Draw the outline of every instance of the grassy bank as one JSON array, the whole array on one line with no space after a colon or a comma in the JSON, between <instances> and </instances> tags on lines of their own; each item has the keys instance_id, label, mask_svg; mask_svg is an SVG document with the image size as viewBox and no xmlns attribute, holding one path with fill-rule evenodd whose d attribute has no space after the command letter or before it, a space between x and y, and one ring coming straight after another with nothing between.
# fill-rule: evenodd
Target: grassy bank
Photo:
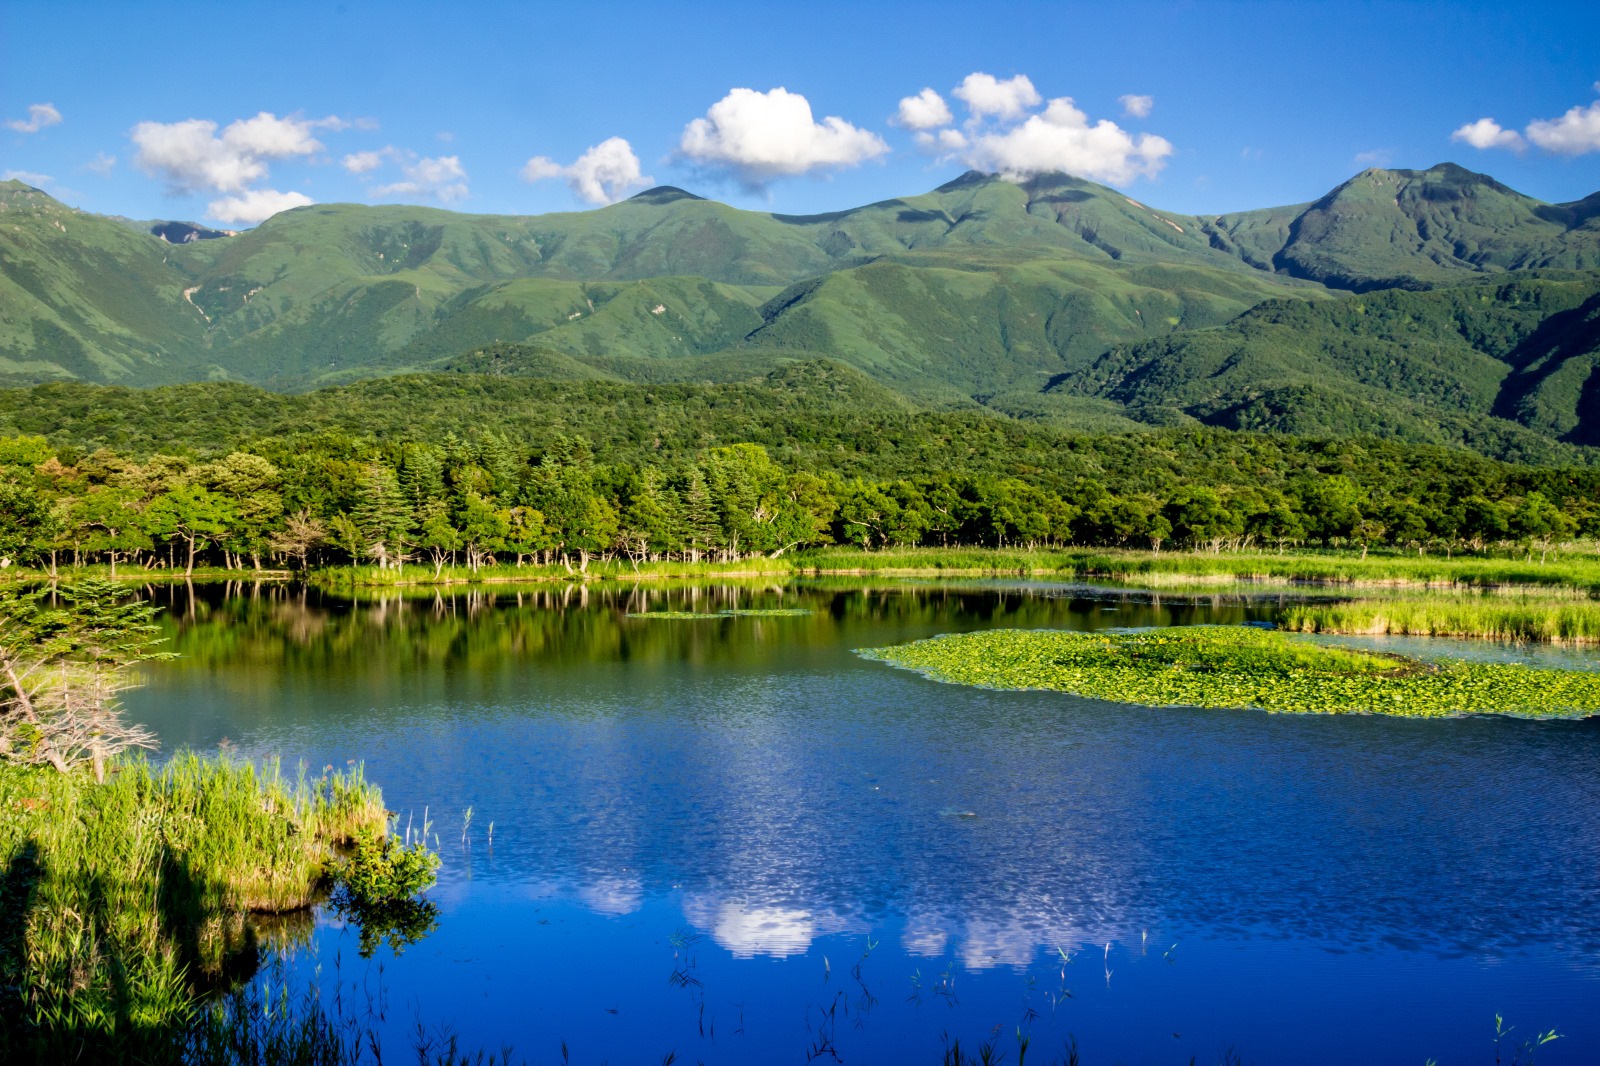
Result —
<instances>
[{"instance_id":1,"label":"grassy bank","mask_svg":"<svg viewBox=\"0 0 1600 1066\"><path fill-rule=\"evenodd\" d=\"M410 564L398 570L373 567L332 567L313 571L307 576L312 584L329 589L571 582L621 582L680 580L714 580L759 577L788 577L798 571L791 557L781 556L776 559L756 557L733 562L690 562L675 560L633 563L625 559L594 560L583 570L558 565L494 565L475 569L447 566L437 571L429 564Z\"/></svg>"},{"instance_id":2,"label":"grassy bank","mask_svg":"<svg viewBox=\"0 0 1600 1066\"><path fill-rule=\"evenodd\" d=\"M1568 553L1541 563L1521 555L1445 557L1329 551L1269 552L1164 552L1072 549L1046 550L963 548L924 548L870 551L838 546L768 558L751 558L729 563L665 561L634 564L626 560L593 561L584 573L558 566L496 566L473 570L447 567L436 574L430 566L412 565L398 571L370 567L325 569L311 577L324 588L569 581L623 582L807 575L944 576L1022 576L1112 580L1149 587L1219 586L1241 581L1309 582L1357 587L1477 587L1500 586L1569 587L1600 590L1600 555Z\"/></svg>"},{"instance_id":3,"label":"grassy bank","mask_svg":"<svg viewBox=\"0 0 1600 1066\"><path fill-rule=\"evenodd\" d=\"M568 582L619 582L777 578L805 575L938 576L1023 576L1068 579L1105 579L1152 588L1221 586L1236 582L1304 582L1361 588L1429 588L1518 586L1579 588L1600 593L1600 552L1572 550L1552 555L1544 562L1521 553L1444 557L1397 553L1330 550L1212 552L1075 549L914 548L867 551L851 547L832 547L728 562L592 560L585 570L558 565L496 565L475 569L412 563L398 570L373 567L330 567L311 571L306 579L326 589ZM279 580L297 576L288 571L247 571L214 569L194 572L195 582ZM182 571L122 569L116 579L130 583L183 581ZM41 571L11 569L3 579L37 581L47 577ZM61 572L74 578L110 576L103 566Z\"/></svg>"},{"instance_id":4,"label":"grassy bank","mask_svg":"<svg viewBox=\"0 0 1600 1066\"><path fill-rule=\"evenodd\" d=\"M914 549L867 552L843 548L815 550L796 557L796 566L814 573L875 573L887 575L988 574L1105 578L1153 586L1213 585L1239 581L1298 581L1370 587L1527 585L1579 587L1600 591L1600 555L1568 553L1541 564L1522 555L1443 557L1334 551L1260 552L1204 552L1100 550L1018 551L986 549Z\"/></svg>"},{"instance_id":5,"label":"grassy bank","mask_svg":"<svg viewBox=\"0 0 1600 1066\"><path fill-rule=\"evenodd\" d=\"M0 1051L9 1061L30 1057L176 1059L202 1012L203 995L253 971L262 948L296 932L294 916L309 933L309 906L329 884L338 848L362 835L382 835L386 825L381 795L359 772L287 779L277 769L181 754L159 769L141 760L126 762L101 786L85 771L65 775L50 769L0 765L0 858L5 863L0 905Z\"/></svg>"},{"instance_id":6,"label":"grassy bank","mask_svg":"<svg viewBox=\"0 0 1600 1066\"><path fill-rule=\"evenodd\" d=\"M1279 621L1283 628L1300 632L1368 635L1411 635L1563 643L1600 643L1600 601L1585 597L1558 598L1521 593L1497 596L1471 595L1434 595L1368 599L1326 604L1302 604L1289 607Z\"/></svg>"},{"instance_id":7,"label":"grassy bank","mask_svg":"<svg viewBox=\"0 0 1600 1066\"><path fill-rule=\"evenodd\" d=\"M888 648L863 651L866 657L911 669L937 681L1002 689L1050 689L1087 697L1142 705L1250 708L1299 713L1370 713L1414 717L1434 717L1467 713L1492 713L1541 717L1600 714L1600 673L1497 664L1427 663L1406 657L1322 646L1284 633L1240 627L1198 626L1126 633L1096 634L1059 631L993 630L932 638Z\"/></svg>"}]
</instances>

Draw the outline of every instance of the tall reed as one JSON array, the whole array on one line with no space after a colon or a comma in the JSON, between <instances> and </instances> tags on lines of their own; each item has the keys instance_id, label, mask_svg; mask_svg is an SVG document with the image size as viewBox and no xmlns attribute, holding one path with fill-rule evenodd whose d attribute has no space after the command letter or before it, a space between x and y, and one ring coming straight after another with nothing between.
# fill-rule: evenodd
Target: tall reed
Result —
<instances>
[{"instance_id":1,"label":"tall reed","mask_svg":"<svg viewBox=\"0 0 1600 1066\"><path fill-rule=\"evenodd\" d=\"M382 834L386 825L381 795L359 772L285 778L276 762L255 765L182 753L158 768L141 759L122 762L104 785L85 772L64 775L50 769L0 765L0 1051L0 1056L18 1057L28 1048L115 1055L159 1038L181 1040L199 1007L199 994L253 968L262 948L298 930L264 916L305 909L326 885L338 847L360 833ZM309 932L309 915L297 932Z\"/></svg>"}]
</instances>

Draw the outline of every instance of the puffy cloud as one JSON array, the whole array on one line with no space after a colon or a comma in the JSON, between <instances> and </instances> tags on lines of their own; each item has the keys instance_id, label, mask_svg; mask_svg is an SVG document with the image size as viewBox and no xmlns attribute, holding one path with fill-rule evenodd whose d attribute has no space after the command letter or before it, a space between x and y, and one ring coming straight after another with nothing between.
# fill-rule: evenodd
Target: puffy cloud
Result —
<instances>
[{"instance_id":1,"label":"puffy cloud","mask_svg":"<svg viewBox=\"0 0 1600 1066\"><path fill-rule=\"evenodd\" d=\"M47 185L52 183L54 179L50 175L24 170L7 170L0 173L0 181L17 180L36 187Z\"/></svg>"},{"instance_id":2,"label":"puffy cloud","mask_svg":"<svg viewBox=\"0 0 1600 1066\"><path fill-rule=\"evenodd\" d=\"M263 111L254 117L233 122L219 133L215 121L192 119L171 123L141 122L130 133L137 150L134 163L147 174L163 177L172 193L185 193L207 188L219 192L238 192L268 175L267 160L310 155L323 147L310 133L316 122L292 118L281 118Z\"/></svg>"},{"instance_id":3,"label":"puffy cloud","mask_svg":"<svg viewBox=\"0 0 1600 1066\"><path fill-rule=\"evenodd\" d=\"M1559 118L1533 121L1526 127L1525 134L1528 141L1545 150L1562 154L1577 155L1600 150L1600 100L1586 107L1574 106Z\"/></svg>"},{"instance_id":4,"label":"puffy cloud","mask_svg":"<svg viewBox=\"0 0 1600 1066\"><path fill-rule=\"evenodd\" d=\"M1456 129L1451 135L1451 140L1463 142L1479 149L1502 148L1520 149L1524 143L1521 136L1515 131L1502 128L1493 118L1485 117Z\"/></svg>"},{"instance_id":5,"label":"puffy cloud","mask_svg":"<svg viewBox=\"0 0 1600 1066\"><path fill-rule=\"evenodd\" d=\"M945 100L933 88L924 88L920 93L900 99L897 115L894 120L896 124L911 130L926 131L949 125L955 120Z\"/></svg>"},{"instance_id":6,"label":"puffy cloud","mask_svg":"<svg viewBox=\"0 0 1600 1066\"><path fill-rule=\"evenodd\" d=\"M954 154L968 146L968 138L960 131L953 128L946 128L936 132L922 131L916 134L916 142L924 149L946 155Z\"/></svg>"},{"instance_id":7,"label":"puffy cloud","mask_svg":"<svg viewBox=\"0 0 1600 1066\"><path fill-rule=\"evenodd\" d=\"M960 85L953 90L955 96L964 101L975 119L993 118L1005 121L1020 119L1028 109L1039 104L1043 99L1027 76L1019 74L1003 82L986 73L976 72L967 76Z\"/></svg>"},{"instance_id":8,"label":"puffy cloud","mask_svg":"<svg viewBox=\"0 0 1600 1066\"><path fill-rule=\"evenodd\" d=\"M467 173L456 156L414 158L400 164L403 180L375 187L370 191L373 197L398 196L419 196L433 198L442 203L453 203L468 196Z\"/></svg>"},{"instance_id":9,"label":"puffy cloud","mask_svg":"<svg viewBox=\"0 0 1600 1066\"><path fill-rule=\"evenodd\" d=\"M1117 98L1125 114L1131 117L1144 118L1150 114L1154 105L1154 97L1149 95L1126 94Z\"/></svg>"},{"instance_id":10,"label":"puffy cloud","mask_svg":"<svg viewBox=\"0 0 1600 1066\"><path fill-rule=\"evenodd\" d=\"M1386 149L1377 149L1358 153L1354 157L1354 161L1357 165L1366 166L1386 166L1392 159L1392 153Z\"/></svg>"},{"instance_id":11,"label":"puffy cloud","mask_svg":"<svg viewBox=\"0 0 1600 1066\"><path fill-rule=\"evenodd\" d=\"M347 154L342 161L343 168L353 174L363 174L377 169L382 166L386 158L392 155L394 150L390 146L384 149Z\"/></svg>"},{"instance_id":12,"label":"puffy cloud","mask_svg":"<svg viewBox=\"0 0 1600 1066\"><path fill-rule=\"evenodd\" d=\"M114 169L117 163L117 158L102 151L97 153L95 159L84 165L85 169L104 177L109 175Z\"/></svg>"},{"instance_id":13,"label":"puffy cloud","mask_svg":"<svg viewBox=\"0 0 1600 1066\"><path fill-rule=\"evenodd\" d=\"M621 199L631 190L649 185L655 179L642 174L640 161L628 141L620 137L612 137L586 150L572 165L563 166L544 156L532 157L524 166L521 172L523 179L530 182L555 178L565 179L575 195L592 204L609 204Z\"/></svg>"},{"instance_id":14,"label":"puffy cloud","mask_svg":"<svg viewBox=\"0 0 1600 1066\"><path fill-rule=\"evenodd\" d=\"M293 191L284 192L268 189L248 189L235 196L225 197L211 202L207 208L207 217L224 223L255 224L282 211L312 204L313 200L301 193Z\"/></svg>"},{"instance_id":15,"label":"puffy cloud","mask_svg":"<svg viewBox=\"0 0 1600 1066\"><path fill-rule=\"evenodd\" d=\"M1061 171L1115 184L1127 184L1139 176L1154 177L1174 148L1166 139L1146 132L1135 136L1107 119L1090 125L1087 116L1069 97L1052 99L1043 113L1031 115L1021 124L1004 130L974 134L963 156L973 168L994 171L1014 181L1039 173Z\"/></svg>"},{"instance_id":16,"label":"puffy cloud","mask_svg":"<svg viewBox=\"0 0 1600 1066\"><path fill-rule=\"evenodd\" d=\"M39 132L41 129L58 124L63 120L59 110L50 103L32 104L28 109L29 117L24 120L12 119L5 122L5 127L17 132L28 134Z\"/></svg>"},{"instance_id":17,"label":"puffy cloud","mask_svg":"<svg viewBox=\"0 0 1600 1066\"><path fill-rule=\"evenodd\" d=\"M708 110L707 115L689 122L680 138L679 151L684 158L700 165L729 172L749 187L757 188L777 177L800 174L821 168L854 166L887 153L888 147L879 136L832 115L816 122L807 98L780 87L764 93L746 88L735 88Z\"/></svg>"}]
</instances>

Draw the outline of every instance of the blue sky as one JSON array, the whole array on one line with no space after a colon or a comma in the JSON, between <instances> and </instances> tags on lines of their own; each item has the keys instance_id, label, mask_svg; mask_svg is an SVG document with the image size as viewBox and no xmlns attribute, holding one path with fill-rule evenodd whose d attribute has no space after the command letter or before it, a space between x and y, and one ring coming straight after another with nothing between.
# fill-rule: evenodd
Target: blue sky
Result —
<instances>
[{"instance_id":1,"label":"blue sky","mask_svg":"<svg viewBox=\"0 0 1600 1066\"><path fill-rule=\"evenodd\" d=\"M928 190L973 166L1021 175L1057 165L1125 189L1131 196L1180 213L1217 212L1311 200L1369 164L1415 168L1451 159L1548 201L1574 200L1600 188L1600 4L1110 3L504 4L313 3L233 4L4 2L0 26L0 168L89 211L248 225L273 208L309 201L408 202L503 214L585 209L652 184L676 184L741 206L795 213L825 211Z\"/></svg>"}]
</instances>

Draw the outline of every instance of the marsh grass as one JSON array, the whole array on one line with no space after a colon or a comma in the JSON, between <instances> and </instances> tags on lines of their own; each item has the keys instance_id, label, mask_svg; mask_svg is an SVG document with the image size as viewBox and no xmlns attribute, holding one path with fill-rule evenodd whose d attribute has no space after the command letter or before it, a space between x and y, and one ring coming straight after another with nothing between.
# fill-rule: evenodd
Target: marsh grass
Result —
<instances>
[{"instance_id":1,"label":"marsh grass","mask_svg":"<svg viewBox=\"0 0 1600 1066\"><path fill-rule=\"evenodd\" d=\"M993 630L937 637L888 648L862 650L862 656L913 670L936 681L1001 689L1049 689L1110 701L1145 705L1249 708L1298 713L1368 713L1420 717L1483 713L1529 716L1573 716L1600 713L1600 673L1536 668L1519 665L1427 661L1390 654L1324 646L1290 634L1247 627L1194 626L1107 633L1025 630Z\"/></svg>"},{"instance_id":2,"label":"marsh grass","mask_svg":"<svg viewBox=\"0 0 1600 1066\"><path fill-rule=\"evenodd\" d=\"M228 987L254 970L261 953L310 931L309 906L324 890L339 848L363 833L383 833L386 822L380 793L358 771L287 779L275 764L254 765L184 753L158 768L141 759L122 762L103 786L85 772L64 775L50 769L0 766L0 854L5 870L0 900L0 1054L74 1046L110 1058L186 1034L207 991Z\"/></svg>"},{"instance_id":3,"label":"marsh grass","mask_svg":"<svg viewBox=\"0 0 1600 1066\"><path fill-rule=\"evenodd\" d=\"M907 575L1015 575L1113 578L1121 582L1155 587L1212 586L1237 581L1281 581L1394 588L1511 585L1538 587L1569 587L1600 590L1600 553L1570 551L1541 563L1524 555L1444 557L1328 550L1207 552L1068 549L1038 550L912 548L865 552L847 547L811 550L796 557L796 566L808 573L867 573Z\"/></svg>"},{"instance_id":4,"label":"marsh grass","mask_svg":"<svg viewBox=\"0 0 1600 1066\"><path fill-rule=\"evenodd\" d=\"M1363 635L1410 635L1579 644L1600 642L1600 602L1585 595L1558 595L1522 590L1507 594L1438 595L1365 599L1346 602L1297 604L1288 608L1279 621L1283 628L1297 632Z\"/></svg>"},{"instance_id":5,"label":"marsh grass","mask_svg":"<svg viewBox=\"0 0 1600 1066\"><path fill-rule=\"evenodd\" d=\"M313 571L309 576L313 584L330 589L356 588L569 582L606 582L627 583L658 580L785 576L796 570L789 557L772 558L753 557L731 562L664 560L634 565L626 559L592 560L585 570L561 565L501 564L474 569L449 565L436 572L431 565L415 563L398 570L373 567L331 567Z\"/></svg>"}]
</instances>

